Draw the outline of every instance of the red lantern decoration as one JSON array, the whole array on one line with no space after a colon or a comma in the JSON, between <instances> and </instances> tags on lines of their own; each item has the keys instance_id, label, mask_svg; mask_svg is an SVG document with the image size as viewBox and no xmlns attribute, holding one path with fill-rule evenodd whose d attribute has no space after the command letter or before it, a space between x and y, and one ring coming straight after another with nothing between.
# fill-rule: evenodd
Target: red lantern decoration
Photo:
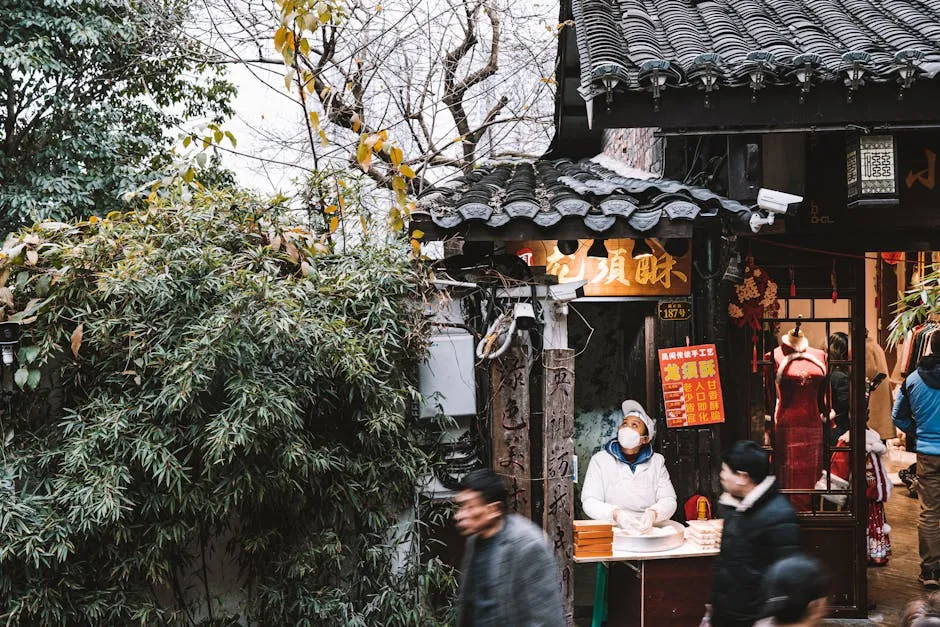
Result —
<instances>
[{"instance_id":1,"label":"red lantern decoration","mask_svg":"<svg viewBox=\"0 0 940 627\"><path fill-rule=\"evenodd\" d=\"M757 373L757 350L758 332L761 327L761 318L776 318L780 307L777 297L778 286L765 271L755 266L753 257L747 256L744 280L740 285L736 285L728 306L728 314L736 323L740 327L749 326L752 331L752 371Z\"/></svg>"},{"instance_id":2,"label":"red lantern decoration","mask_svg":"<svg viewBox=\"0 0 940 627\"><path fill-rule=\"evenodd\" d=\"M881 255L882 259L889 265L896 265L904 259L904 252L882 252Z\"/></svg>"}]
</instances>

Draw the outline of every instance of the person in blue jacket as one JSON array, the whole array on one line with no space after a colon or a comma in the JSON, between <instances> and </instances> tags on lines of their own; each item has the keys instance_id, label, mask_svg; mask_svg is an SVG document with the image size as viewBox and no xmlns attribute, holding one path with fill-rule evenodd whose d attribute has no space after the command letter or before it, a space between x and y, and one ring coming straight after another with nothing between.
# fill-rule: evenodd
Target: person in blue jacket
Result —
<instances>
[{"instance_id":1,"label":"person in blue jacket","mask_svg":"<svg viewBox=\"0 0 940 627\"><path fill-rule=\"evenodd\" d=\"M921 573L919 579L925 588L935 589L940 587L940 498L940 332L935 332L930 339L930 354L921 359L916 370L906 378L896 399L892 414L894 424L905 433L915 432L917 443L917 475L921 505L918 527Z\"/></svg>"}]
</instances>

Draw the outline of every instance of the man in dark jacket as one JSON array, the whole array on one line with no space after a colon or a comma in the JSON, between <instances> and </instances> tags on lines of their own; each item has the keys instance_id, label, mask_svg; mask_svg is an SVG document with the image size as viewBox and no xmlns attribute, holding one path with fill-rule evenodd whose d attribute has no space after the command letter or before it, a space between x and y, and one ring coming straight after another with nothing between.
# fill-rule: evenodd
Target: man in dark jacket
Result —
<instances>
[{"instance_id":1,"label":"man in dark jacket","mask_svg":"<svg viewBox=\"0 0 940 627\"><path fill-rule=\"evenodd\" d=\"M920 581L927 588L935 589L940 587L940 515L940 333L934 332L930 339L930 355L920 360L917 370L906 378L896 399L892 414L894 424L905 433L916 433L917 469L917 481L921 507L918 528L921 568Z\"/></svg>"},{"instance_id":2,"label":"man in dark jacket","mask_svg":"<svg viewBox=\"0 0 940 627\"><path fill-rule=\"evenodd\" d=\"M544 533L541 529L523 517L505 512L507 490L501 478L488 468L470 472L461 480L456 499L455 523L460 533L468 538L461 570L462 577L458 599L458 627L565 627L566 619L561 594L561 581L558 569Z\"/></svg>"},{"instance_id":3,"label":"man in dark jacket","mask_svg":"<svg viewBox=\"0 0 940 627\"><path fill-rule=\"evenodd\" d=\"M771 565L783 558L800 552L799 531L796 514L788 500L777 491L775 478L769 475L769 464L767 455L754 441L739 441L724 453L720 481L725 492L718 501L725 506L722 516L724 520L720 552L715 565L712 588L711 624L715 627L749 627L760 618L765 601L762 591L762 580Z\"/></svg>"}]
</instances>

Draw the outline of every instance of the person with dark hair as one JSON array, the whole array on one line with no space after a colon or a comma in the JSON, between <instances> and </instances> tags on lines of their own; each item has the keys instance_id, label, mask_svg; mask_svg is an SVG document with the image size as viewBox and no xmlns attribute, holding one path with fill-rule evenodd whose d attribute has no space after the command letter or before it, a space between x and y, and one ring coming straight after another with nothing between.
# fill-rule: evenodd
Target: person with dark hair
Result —
<instances>
[{"instance_id":1,"label":"person with dark hair","mask_svg":"<svg viewBox=\"0 0 940 627\"><path fill-rule=\"evenodd\" d=\"M764 578L763 593L766 599L764 610L764 619L756 623L754 627L815 627L821 624L828 612L828 596L831 578L823 564L816 559L806 555L795 555L783 559L772 565Z\"/></svg>"},{"instance_id":2,"label":"person with dark hair","mask_svg":"<svg viewBox=\"0 0 940 627\"><path fill-rule=\"evenodd\" d=\"M720 480L725 493L718 499L722 508L723 528L720 552L714 567L710 616L712 627L750 627L761 615L765 599L761 586L764 575L773 563L801 551L797 518L792 505L777 489L775 477L771 475L768 456L757 443L750 441L739 441L723 454Z\"/></svg>"},{"instance_id":3,"label":"person with dark hair","mask_svg":"<svg viewBox=\"0 0 940 627\"><path fill-rule=\"evenodd\" d=\"M849 357L848 335L843 332L836 332L829 335L827 360L830 365L830 374L831 406L834 413L833 424L830 434L830 446L837 446L838 439L850 429L849 415L850 391L849 376L847 366L837 362L848 361Z\"/></svg>"},{"instance_id":4,"label":"person with dark hair","mask_svg":"<svg viewBox=\"0 0 940 627\"><path fill-rule=\"evenodd\" d=\"M541 529L522 516L506 513L507 489L502 479L490 469L478 469L462 477L455 500L457 507L455 522L458 531L468 539L461 569L461 582L457 602L459 627L521 626L562 627L567 623L561 595L561 581L557 566L545 535Z\"/></svg>"},{"instance_id":5,"label":"person with dark hair","mask_svg":"<svg viewBox=\"0 0 940 627\"><path fill-rule=\"evenodd\" d=\"M934 592L928 596L927 600L919 599L911 602L906 605L902 613L901 620L899 624L900 627L940 627L940 592Z\"/></svg>"},{"instance_id":6,"label":"person with dark hair","mask_svg":"<svg viewBox=\"0 0 940 627\"><path fill-rule=\"evenodd\" d=\"M906 378L896 399L892 414L894 424L905 433L915 432L917 441L917 482L921 506L918 528L921 569L919 580L926 589L940 589L940 331L930 337L930 354L921 359L916 370Z\"/></svg>"}]
</instances>

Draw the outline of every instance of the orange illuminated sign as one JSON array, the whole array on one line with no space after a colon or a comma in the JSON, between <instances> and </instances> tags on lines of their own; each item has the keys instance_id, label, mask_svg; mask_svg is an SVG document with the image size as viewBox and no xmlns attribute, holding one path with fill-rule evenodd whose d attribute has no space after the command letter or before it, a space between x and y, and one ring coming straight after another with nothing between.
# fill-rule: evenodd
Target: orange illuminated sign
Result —
<instances>
[{"instance_id":1,"label":"orange illuminated sign","mask_svg":"<svg viewBox=\"0 0 940 627\"><path fill-rule=\"evenodd\" d=\"M588 252L594 240L579 240L577 249L569 255L563 254L559 249L555 240L506 242L507 252L521 256L529 266L544 266L548 274L557 275L559 283L587 280L584 290L585 296L682 296L691 294L691 250L676 258L665 251L656 239L645 239L652 253L638 258L633 257L634 239L611 239L603 241L608 257L589 257Z\"/></svg>"}]
</instances>

